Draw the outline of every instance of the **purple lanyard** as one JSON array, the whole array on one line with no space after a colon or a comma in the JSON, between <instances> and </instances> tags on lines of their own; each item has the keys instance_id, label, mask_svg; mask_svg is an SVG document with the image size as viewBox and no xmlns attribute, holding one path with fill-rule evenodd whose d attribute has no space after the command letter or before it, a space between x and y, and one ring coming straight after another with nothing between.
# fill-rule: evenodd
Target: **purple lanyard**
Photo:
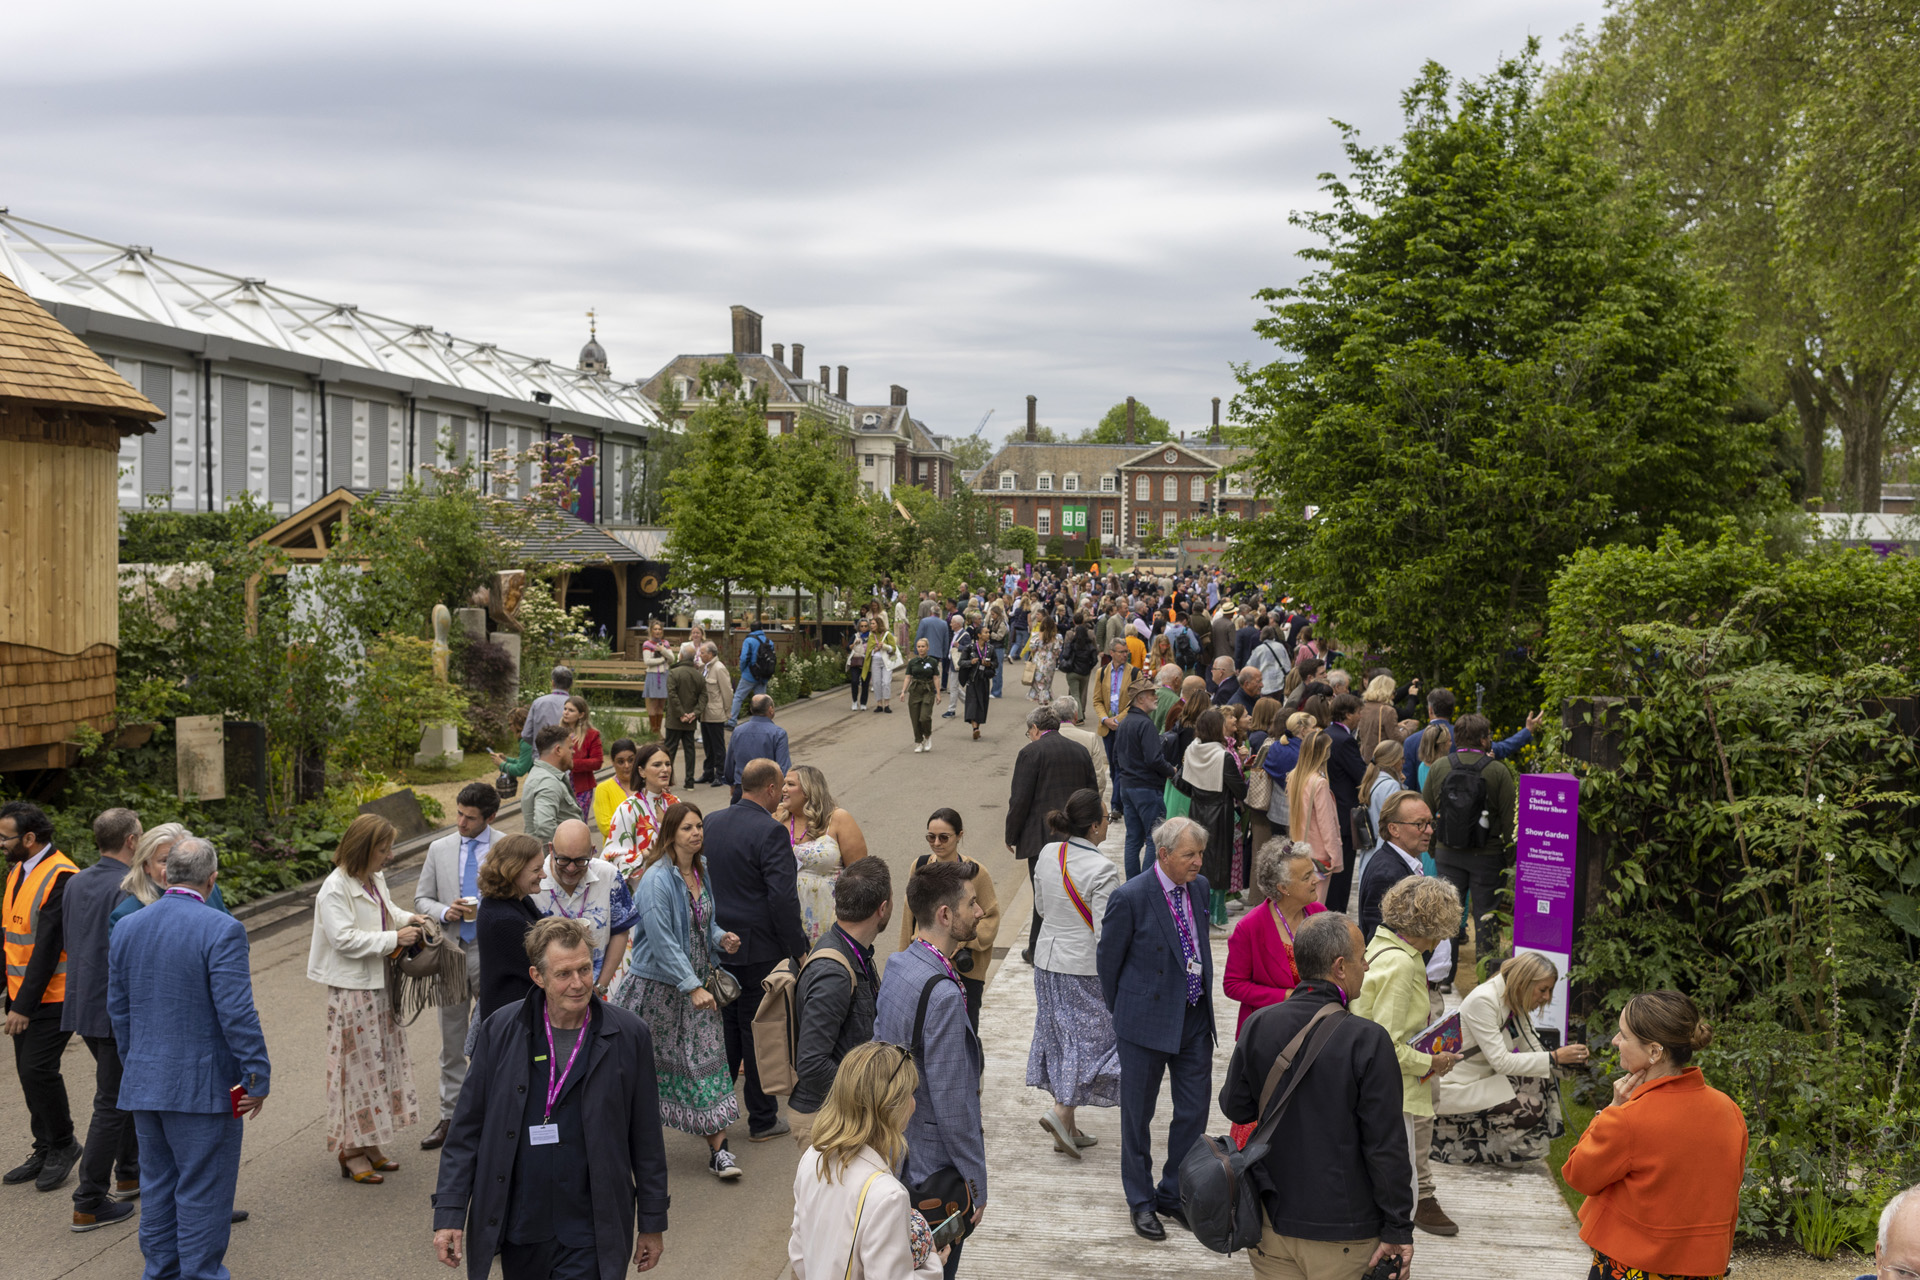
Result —
<instances>
[{"instance_id":1,"label":"purple lanyard","mask_svg":"<svg viewBox=\"0 0 1920 1280\"><path fill-rule=\"evenodd\" d=\"M868 966L862 955L863 948L843 929L836 924L836 931L849 943L856 962L864 974L868 971Z\"/></svg>"},{"instance_id":2,"label":"purple lanyard","mask_svg":"<svg viewBox=\"0 0 1920 1280\"><path fill-rule=\"evenodd\" d=\"M204 905L205 899L199 893L191 889L180 887L172 887L164 891L164 895L170 895L188 897Z\"/></svg>"},{"instance_id":3,"label":"purple lanyard","mask_svg":"<svg viewBox=\"0 0 1920 1280\"><path fill-rule=\"evenodd\" d=\"M549 1047L549 1072L550 1080L546 1095L545 1123L551 1123L552 1112L584 1041L590 1024L590 1017L583 1022L564 1068L555 1076L552 1069L553 1063L557 1058L550 1015L550 1010L543 1010L547 1042Z\"/></svg>"},{"instance_id":4,"label":"purple lanyard","mask_svg":"<svg viewBox=\"0 0 1920 1280\"><path fill-rule=\"evenodd\" d=\"M1189 895L1185 885L1176 885L1167 896L1169 905L1173 912L1180 937L1188 959L1198 959L1197 945L1191 933L1192 925L1187 903ZM1179 900L1175 901L1176 894Z\"/></svg>"},{"instance_id":5,"label":"purple lanyard","mask_svg":"<svg viewBox=\"0 0 1920 1280\"><path fill-rule=\"evenodd\" d=\"M936 947L923 940L917 940L919 944L936 957L949 976L964 990L964 984L959 974L948 957Z\"/></svg>"}]
</instances>

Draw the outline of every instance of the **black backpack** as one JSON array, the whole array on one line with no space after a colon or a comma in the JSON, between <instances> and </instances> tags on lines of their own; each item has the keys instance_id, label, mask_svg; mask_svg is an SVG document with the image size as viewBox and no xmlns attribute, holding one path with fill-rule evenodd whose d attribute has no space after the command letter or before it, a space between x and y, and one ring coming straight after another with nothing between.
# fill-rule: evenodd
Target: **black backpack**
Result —
<instances>
[{"instance_id":1,"label":"black backpack","mask_svg":"<svg viewBox=\"0 0 1920 1280\"><path fill-rule=\"evenodd\" d=\"M1173 649L1176 659L1183 667L1190 669L1199 656L1199 646L1190 628L1185 628L1175 636Z\"/></svg>"},{"instance_id":2,"label":"black backpack","mask_svg":"<svg viewBox=\"0 0 1920 1280\"><path fill-rule=\"evenodd\" d=\"M755 636L748 639L757 642L750 657L746 661L747 671L757 681L764 682L770 680L776 672L777 658L771 643L765 636Z\"/></svg>"},{"instance_id":3,"label":"black backpack","mask_svg":"<svg viewBox=\"0 0 1920 1280\"><path fill-rule=\"evenodd\" d=\"M1442 845L1453 850L1479 849L1487 843L1488 829L1480 824L1488 803L1488 789L1483 773L1492 756L1477 752L1471 753L1471 758L1458 750L1449 753L1450 768L1441 784L1435 816L1436 835Z\"/></svg>"}]
</instances>

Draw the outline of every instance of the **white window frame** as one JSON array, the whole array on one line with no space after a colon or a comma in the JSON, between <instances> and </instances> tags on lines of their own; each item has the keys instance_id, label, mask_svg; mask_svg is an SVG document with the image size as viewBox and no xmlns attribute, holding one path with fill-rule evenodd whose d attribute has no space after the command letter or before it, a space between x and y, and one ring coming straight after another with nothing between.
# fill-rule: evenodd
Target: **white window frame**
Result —
<instances>
[{"instance_id":1,"label":"white window frame","mask_svg":"<svg viewBox=\"0 0 1920 1280\"><path fill-rule=\"evenodd\" d=\"M1114 537L1116 522L1116 513L1109 507L1100 512L1100 533L1103 540L1108 540Z\"/></svg>"},{"instance_id":2,"label":"white window frame","mask_svg":"<svg viewBox=\"0 0 1920 1280\"><path fill-rule=\"evenodd\" d=\"M1150 521L1150 516L1148 512L1140 511L1136 513L1134 539L1136 543L1144 541Z\"/></svg>"},{"instance_id":3,"label":"white window frame","mask_svg":"<svg viewBox=\"0 0 1920 1280\"><path fill-rule=\"evenodd\" d=\"M1151 501L1152 483L1150 476L1143 474L1137 477L1135 487L1135 501Z\"/></svg>"},{"instance_id":4,"label":"white window frame","mask_svg":"<svg viewBox=\"0 0 1920 1280\"><path fill-rule=\"evenodd\" d=\"M1230 520L1238 521L1243 518L1241 509L1237 507L1233 507L1228 509L1226 513Z\"/></svg>"},{"instance_id":5,"label":"white window frame","mask_svg":"<svg viewBox=\"0 0 1920 1280\"><path fill-rule=\"evenodd\" d=\"M1015 473L1008 471L1002 471L999 477L999 491L1011 491L1015 489L1017 482Z\"/></svg>"},{"instance_id":6,"label":"white window frame","mask_svg":"<svg viewBox=\"0 0 1920 1280\"><path fill-rule=\"evenodd\" d=\"M1043 538L1051 536L1053 510L1049 507L1041 507L1036 510L1035 521L1036 519L1035 529L1038 536Z\"/></svg>"},{"instance_id":7,"label":"white window frame","mask_svg":"<svg viewBox=\"0 0 1920 1280\"><path fill-rule=\"evenodd\" d=\"M1190 482L1190 502L1197 504L1204 503L1207 499L1205 478L1201 476L1194 476Z\"/></svg>"},{"instance_id":8,"label":"white window frame","mask_svg":"<svg viewBox=\"0 0 1920 1280\"><path fill-rule=\"evenodd\" d=\"M1014 510L1009 507L1003 507L999 509L998 526L1001 531L1009 530L1014 525Z\"/></svg>"},{"instance_id":9,"label":"white window frame","mask_svg":"<svg viewBox=\"0 0 1920 1280\"><path fill-rule=\"evenodd\" d=\"M1179 512L1170 509L1163 512L1162 519L1162 528L1164 536L1172 536L1179 522Z\"/></svg>"},{"instance_id":10,"label":"white window frame","mask_svg":"<svg viewBox=\"0 0 1920 1280\"><path fill-rule=\"evenodd\" d=\"M1178 477L1170 474L1163 477L1162 486L1162 501L1171 503L1179 501L1179 492Z\"/></svg>"},{"instance_id":11,"label":"white window frame","mask_svg":"<svg viewBox=\"0 0 1920 1280\"><path fill-rule=\"evenodd\" d=\"M1112 493L1117 491L1117 477L1113 475L1103 475L1100 479L1100 493Z\"/></svg>"},{"instance_id":12,"label":"white window frame","mask_svg":"<svg viewBox=\"0 0 1920 1280\"><path fill-rule=\"evenodd\" d=\"M1036 487L1039 491L1048 492L1053 491L1053 477L1051 472L1040 472L1037 478Z\"/></svg>"},{"instance_id":13,"label":"white window frame","mask_svg":"<svg viewBox=\"0 0 1920 1280\"><path fill-rule=\"evenodd\" d=\"M1231 494L1238 494L1243 492L1242 476L1238 473L1230 473L1226 479L1226 493Z\"/></svg>"},{"instance_id":14,"label":"white window frame","mask_svg":"<svg viewBox=\"0 0 1920 1280\"><path fill-rule=\"evenodd\" d=\"M875 465L875 454L863 454L863 467L867 469L872 469Z\"/></svg>"},{"instance_id":15,"label":"white window frame","mask_svg":"<svg viewBox=\"0 0 1920 1280\"><path fill-rule=\"evenodd\" d=\"M1080 478L1078 473L1068 473L1063 479L1063 490L1067 492L1080 492Z\"/></svg>"}]
</instances>

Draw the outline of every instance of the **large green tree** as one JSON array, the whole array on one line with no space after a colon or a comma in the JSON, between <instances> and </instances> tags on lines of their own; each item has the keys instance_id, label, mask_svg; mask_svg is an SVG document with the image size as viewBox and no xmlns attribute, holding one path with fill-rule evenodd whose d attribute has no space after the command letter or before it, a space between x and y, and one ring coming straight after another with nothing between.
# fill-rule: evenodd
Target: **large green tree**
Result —
<instances>
[{"instance_id":1,"label":"large green tree","mask_svg":"<svg viewBox=\"0 0 1920 1280\"><path fill-rule=\"evenodd\" d=\"M1079 437L1082 442L1118 444L1126 440L1127 405L1123 401L1111 407L1097 424ZM1135 442L1149 444L1172 440L1173 432L1169 422L1152 414L1147 405L1135 400Z\"/></svg>"},{"instance_id":2,"label":"large green tree","mask_svg":"<svg viewBox=\"0 0 1920 1280\"><path fill-rule=\"evenodd\" d=\"M1912 197L1920 175L1920 14L1905 0L1621 0L1591 40L1573 46L1567 74L1605 108L1607 150L1629 175L1648 177L1674 221L1690 230L1695 254L1732 290L1753 357L1752 380L1799 411L1807 489L1859 510L1878 510L1885 439L1920 372L1920 203ZM1830 430L1841 440L1840 493L1823 488L1824 456Z\"/></svg>"},{"instance_id":3,"label":"large green tree","mask_svg":"<svg viewBox=\"0 0 1920 1280\"><path fill-rule=\"evenodd\" d=\"M810 414L801 420L795 431L774 442L788 509L790 581L812 589L818 604L829 589L864 585L872 574L874 539L851 454L843 447L843 438Z\"/></svg>"},{"instance_id":4,"label":"large green tree","mask_svg":"<svg viewBox=\"0 0 1920 1280\"><path fill-rule=\"evenodd\" d=\"M1297 287L1263 291L1271 313L1255 326L1285 354L1262 368L1242 368L1235 410L1255 449L1247 468L1258 491L1275 494L1276 514L1247 524L1234 554L1241 569L1273 578L1331 619L1346 648L1362 641L1391 654L1400 675L1487 683L1503 710L1515 709L1533 686L1550 580L1562 557L1589 543L1648 540L1666 525L1699 533L1716 517L1767 505L1765 427L1728 420L1737 364L1716 290L1685 264L1655 198L1643 188L1623 191L1617 169L1597 156L1594 123L1577 99L1541 97L1536 45L1524 56L1455 89L1444 69L1430 64L1403 97L1405 129L1398 147L1366 148L1348 130L1349 177L1326 176L1331 210L1294 217L1323 243L1302 253L1315 267Z\"/></svg>"}]
</instances>

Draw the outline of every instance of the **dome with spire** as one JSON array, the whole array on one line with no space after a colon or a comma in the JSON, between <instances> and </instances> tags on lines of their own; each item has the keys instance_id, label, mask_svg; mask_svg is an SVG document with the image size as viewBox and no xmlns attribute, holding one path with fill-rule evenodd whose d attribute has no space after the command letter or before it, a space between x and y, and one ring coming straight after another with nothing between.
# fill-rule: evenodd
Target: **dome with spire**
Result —
<instances>
[{"instance_id":1,"label":"dome with spire","mask_svg":"<svg viewBox=\"0 0 1920 1280\"><path fill-rule=\"evenodd\" d=\"M578 360L578 367L581 371L605 376L609 374L608 358L605 350L597 340L597 320L594 313L591 309L588 313L590 324L590 339L581 349Z\"/></svg>"}]
</instances>

